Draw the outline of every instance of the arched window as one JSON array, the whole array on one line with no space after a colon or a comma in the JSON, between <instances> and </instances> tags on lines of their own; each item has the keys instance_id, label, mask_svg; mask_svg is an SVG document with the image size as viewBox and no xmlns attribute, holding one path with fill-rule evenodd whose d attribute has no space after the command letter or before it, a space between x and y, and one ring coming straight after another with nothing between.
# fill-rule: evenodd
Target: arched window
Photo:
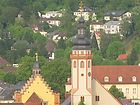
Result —
<instances>
[{"instance_id":1,"label":"arched window","mask_svg":"<svg viewBox=\"0 0 140 105\"><path fill-rule=\"evenodd\" d=\"M133 76L132 79L133 82L136 82L136 76Z\"/></svg>"},{"instance_id":2,"label":"arched window","mask_svg":"<svg viewBox=\"0 0 140 105\"><path fill-rule=\"evenodd\" d=\"M81 96L80 98L81 102L84 102L84 96Z\"/></svg>"},{"instance_id":3,"label":"arched window","mask_svg":"<svg viewBox=\"0 0 140 105\"><path fill-rule=\"evenodd\" d=\"M89 69L91 65L90 62L91 61L88 61L88 67Z\"/></svg>"},{"instance_id":4,"label":"arched window","mask_svg":"<svg viewBox=\"0 0 140 105\"><path fill-rule=\"evenodd\" d=\"M76 61L74 61L73 66L75 69L76 67Z\"/></svg>"},{"instance_id":5,"label":"arched window","mask_svg":"<svg viewBox=\"0 0 140 105\"><path fill-rule=\"evenodd\" d=\"M118 78L118 82L122 82L123 79L122 76L119 76Z\"/></svg>"},{"instance_id":6,"label":"arched window","mask_svg":"<svg viewBox=\"0 0 140 105\"><path fill-rule=\"evenodd\" d=\"M104 77L104 82L109 82L109 77L107 76Z\"/></svg>"},{"instance_id":7,"label":"arched window","mask_svg":"<svg viewBox=\"0 0 140 105\"><path fill-rule=\"evenodd\" d=\"M80 68L84 68L84 61L81 61L80 64Z\"/></svg>"}]
</instances>

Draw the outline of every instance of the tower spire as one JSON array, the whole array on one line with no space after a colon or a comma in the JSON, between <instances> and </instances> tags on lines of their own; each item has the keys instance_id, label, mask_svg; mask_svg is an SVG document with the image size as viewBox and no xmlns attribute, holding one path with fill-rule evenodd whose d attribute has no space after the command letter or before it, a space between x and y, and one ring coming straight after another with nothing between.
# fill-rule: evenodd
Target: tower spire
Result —
<instances>
[{"instance_id":1,"label":"tower spire","mask_svg":"<svg viewBox=\"0 0 140 105\"><path fill-rule=\"evenodd\" d=\"M84 5L82 0L81 0L79 6L79 10L82 18L82 14L84 10Z\"/></svg>"},{"instance_id":2,"label":"tower spire","mask_svg":"<svg viewBox=\"0 0 140 105\"><path fill-rule=\"evenodd\" d=\"M41 70L39 67L39 58L38 53L35 53L35 59L36 61L33 66L33 75L40 74Z\"/></svg>"},{"instance_id":3,"label":"tower spire","mask_svg":"<svg viewBox=\"0 0 140 105\"><path fill-rule=\"evenodd\" d=\"M39 59L38 54L38 53L35 53L36 61L37 62L39 61L38 57Z\"/></svg>"}]
</instances>

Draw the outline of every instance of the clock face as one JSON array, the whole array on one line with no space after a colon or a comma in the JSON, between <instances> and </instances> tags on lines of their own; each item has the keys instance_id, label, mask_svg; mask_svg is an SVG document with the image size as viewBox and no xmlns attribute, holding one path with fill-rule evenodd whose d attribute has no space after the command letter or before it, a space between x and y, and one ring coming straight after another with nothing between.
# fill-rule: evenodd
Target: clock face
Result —
<instances>
[{"instance_id":1,"label":"clock face","mask_svg":"<svg viewBox=\"0 0 140 105\"><path fill-rule=\"evenodd\" d=\"M90 77L91 76L91 72L88 72L88 76Z\"/></svg>"}]
</instances>

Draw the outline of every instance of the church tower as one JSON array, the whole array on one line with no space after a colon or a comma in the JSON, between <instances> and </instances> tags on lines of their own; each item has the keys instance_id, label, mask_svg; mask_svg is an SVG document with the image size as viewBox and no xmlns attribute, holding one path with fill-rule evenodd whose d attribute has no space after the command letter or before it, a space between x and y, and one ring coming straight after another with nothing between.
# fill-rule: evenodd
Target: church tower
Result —
<instances>
[{"instance_id":1,"label":"church tower","mask_svg":"<svg viewBox=\"0 0 140 105\"><path fill-rule=\"evenodd\" d=\"M80 6L81 16L78 22L77 29L78 27L78 31L76 37L73 41L73 48L72 52L70 56L71 60L71 70L72 82L71 99L71 105L78 105L80 101L84 102L87 105L92 105L92 72L92 55L90 42L88 38L86 37L85 26L85 22L83 16L82 18L82 13L84 9L83 8L83 4L81 1Z\"/></svg>"}]
</instances>

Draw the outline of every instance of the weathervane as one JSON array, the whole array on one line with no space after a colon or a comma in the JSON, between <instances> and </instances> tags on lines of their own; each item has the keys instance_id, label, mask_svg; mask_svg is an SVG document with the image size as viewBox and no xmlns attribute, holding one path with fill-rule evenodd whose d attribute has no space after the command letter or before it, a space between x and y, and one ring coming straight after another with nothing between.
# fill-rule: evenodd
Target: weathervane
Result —
<instances>
[{"instance_id":1,"label":"weathervane","mask_svg":"<svg viewBox=\"0 0 140 105\"><path fill-rule=\"evenodd\" d=\"M38 60L39 56L38 58L38 53L35 53L36 58L36 62L38 62L39 58Z\"/></svg>"},{"instance_id":2,"label":"weathervane","mask_svg":"<svg viewBox=\"0 0 140 105\"><path fill-rule=\"evenodd\" d=\"M84 11L84 5L82 1L83 0L81 0L79 6L79 8L81 16L82 16L82 12Z\"/></svg>"}]
</instances>

